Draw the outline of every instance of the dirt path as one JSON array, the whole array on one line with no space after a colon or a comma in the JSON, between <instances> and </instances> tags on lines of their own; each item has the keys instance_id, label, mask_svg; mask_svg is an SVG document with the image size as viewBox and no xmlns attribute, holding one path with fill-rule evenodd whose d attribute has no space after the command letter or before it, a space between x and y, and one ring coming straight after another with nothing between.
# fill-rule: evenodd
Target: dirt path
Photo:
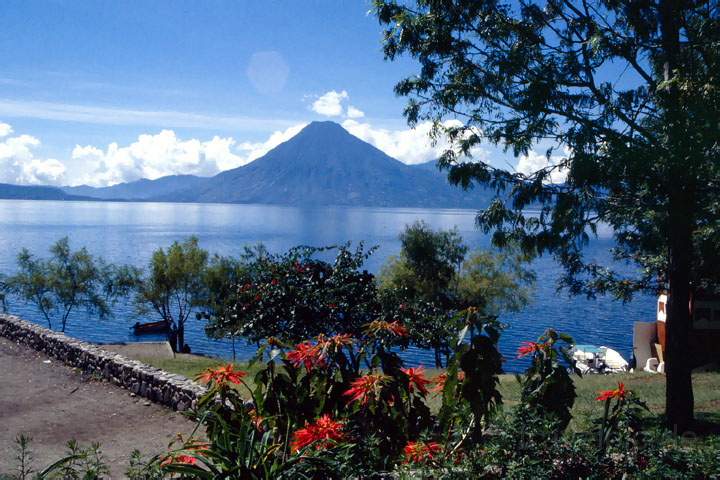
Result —
<instances>
[{"instance_id":1,"label":"dirt path","mask_svg":"<svg viewBox=\"0 0 720 480\"><path fill-rule=\"evenodd\" d=\"M179 413L130 395L128 391L107 383L91 380L53 359L48 363L49 357L0 337L0 474L9 473L14 466L14 438L21 432L33 437L32 447L37 467L42 467L64 455L66 441L73 439L84 445L94 442L100 442L105 459L111 468L113 479L123 478L130 454L135 448L148 455L163 452L171 440L179 433L187 435L194 426Z\"/></svg>"}]
</instances>

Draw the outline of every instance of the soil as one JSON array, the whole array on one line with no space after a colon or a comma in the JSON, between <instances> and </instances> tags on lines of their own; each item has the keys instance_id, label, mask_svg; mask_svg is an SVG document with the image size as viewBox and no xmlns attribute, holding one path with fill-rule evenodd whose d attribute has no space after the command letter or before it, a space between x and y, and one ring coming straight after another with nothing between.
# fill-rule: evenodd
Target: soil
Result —
<instances>
[{"instance_id":1,"label":"soil","mask_svg":"<svg viewBox=\"0 0 720 480\"><path fill-rule=\"evenodd\" d=\"M109 383L88 377L61 363L29 348L0 337L0 474L15 472L15 439L21 432L33 439L31 445L36 469L41 469L65 455L67 442L72 439L83 445L98 442L110 470L112 479L123 478L132 451L138 449L148 457L165 451L172 440L180 433L187 437L195 425L179 413L132 395L127 391Z\"/></svg>"}]
</instances>

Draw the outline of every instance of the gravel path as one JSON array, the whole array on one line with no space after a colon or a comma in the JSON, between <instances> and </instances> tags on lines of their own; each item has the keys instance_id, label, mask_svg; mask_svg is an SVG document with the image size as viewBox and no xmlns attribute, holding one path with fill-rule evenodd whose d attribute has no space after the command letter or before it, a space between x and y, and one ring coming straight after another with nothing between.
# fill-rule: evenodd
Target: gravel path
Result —
<instances>
[{"instance_id":1,"label":"gravel path","mask_svg":"<svg viewBox=\"0 0 720 480\"><path fill-rule=\"evenodd\" d=\"M14 438L21 432L33 438L32 447L37 467L43 467L62 456L68 440L74 439L83 445L99 442L114 479L123 478L130 454L135 448L146 454L156 454L165 450L168 444L178 433L189 434L194 425L179 413L130 395L128 391L107 383L93 380L45 355L0 337L0 473L10 473L14 467Z\"/></svg>"}]
</instances>

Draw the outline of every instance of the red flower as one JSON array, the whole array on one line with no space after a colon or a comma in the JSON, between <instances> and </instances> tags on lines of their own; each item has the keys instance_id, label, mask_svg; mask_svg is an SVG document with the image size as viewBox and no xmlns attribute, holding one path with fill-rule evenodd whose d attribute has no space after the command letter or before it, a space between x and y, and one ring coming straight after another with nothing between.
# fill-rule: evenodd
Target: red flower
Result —
<instances>
[{"instance_id":1,"label":"red flower","mask_svg":"<svg viewBox=\"0 0 720 480\"><path fill-rule=\"evenodd\" d=\"M442 446L436 442L408 442L404 449L405 459L405 463L423 463L434 458L433 457L442 451Z\"/></svg>"},{"instance_id":2,"label":"red flower","mask_svg":"<svg viewBox=\"0 0 720 480\"><path fill-rule=\"evenodd\" d=\"M169 455L161 462L160 466L166 466L172 464L179 464L194 465L197 463L197 459L192 456L184 454L177 455Z\"/></svg>"},{"instance_id":3,"label":"red flower","mask_svg":"<svg viewBox=\"0 0 720 480\"><path fill-rule=\"evenodd\" d=\"M445 384L447 380L447 373L441 373L433 380L434 386L430 390L431 392L436 393L440 393L444 390ZM465 372L459 371L457 374L458 381L463 382L465 378Z\"/></svg>"},{"instance_id":4,"label":"red flower","mask_svg":"<svg viewBox=\"0 0 720 480\"><path fill-rule=\"evenodd\" d=\"M295 349L287 353L286 357L296 368L303 364L309 373L314 367L319 366L321 367L325 365L325 360L323 357L321 349L317 345L313 345L308 341L295 345Z\"/></svg>"},{"instance_id":5,"label":"red flower","mask_svg":"<svg viewBox=\"0 0 720 480\"><path fill-rule=\"evenodd\" d=\"M348 334L337 334L330 337L321 334L316 337L317 342L317 346L322 352L323 356L326 355L328 350L332 348L334 349L338 349L344 346L349 346L353 344L353 339L352 335Z\"/></svg>"},{"instance_id":6,"label":"red flower","mask_svg":"<svg viewBox=\"0 0 720 480\"><path fill-rule=\"evenodd\" d=\"M408 332L407 328L398 321L390 322L387 328L388 330L397 336L404 337L408 336Z\"/></svg>"},{"instance_id":7,"label":"red flower","mask_svg":"<svg viewBox=\"0 0 720 480\"><path fill-rule=\"evenodd\" d=\"M327 413L320 417L314 423L307 426L294 432L291 447L291 451L294 453L303 448L314 443L317 450L325 449L331 446L333 442L340 442L344 440L345 436L343 430L344 426L343 422L333 420Z\"/></svg>"},{"instance_id":8,"label":"red flower","mask_svg":"<svg viewBox=\"0 0 720 480\"><path fill-rule=\"evenodd\" d=\"M348 402L360 401L363 406L370 400L371 396L377 398L382 388L383 384L387 381L388 377L382 374L370 374L357 378L351 384L351 388L344 392L343 395L350 397Z\"/></svg>"},{"instance_id":9,"label":"red flower","mask_svg":"<svg viewBox=\"0 0 720 480\"><path fill-rule=\"evenodd\" d=\"M277 279L273 278L271 281L271 285L276 286L280 283L279 282Z\"/></svg>"},{"instance_id":10,"label":"red flower","mask_svg":"<svg viewBox=\"0 0 720 480\"><path fill-rule=\"evenodd\" d=\"M402 368L401 371L406 374L409 378L409 391L413 392L416 387L418 392L423 395L427 394L428 390L426 386L432 382L425 377L425 372L423 367L416 368Z\"/></svg>"},{"instance_id":11,"label":"red flower","mask_svg":"<svg viewBox=\"0 0 720 480\"><path fill-rule=\"evenodd\" d=\"M390 322L385 321L381 320L376 320L369 323L366 328L367 331L373 334L377 334L382 331L385 331L393 334L399 337L405 337L409 334L407 328L398 321Z\"/></svg>"},{"instance_id":12,"label":"red flower","mask_svg":"<svg viewBox=\"0 0 720 480\"><path fill-rule=\"evenodd\" d=\"M625 389L624 383L620 382L618 384L618 388L613 390L607 390L599 392L601 394L595 399L598 401L604 401L609 400L613 398L621 399L625 399L629 391Z\"/></svg>"},{"instance_id":13,"label":"red flower","mask_svg":"<svg viewBox=\"0 0 720 480\"><path fill-rule=\"evenodd\" d=\"M245 376L247 372L235 370L233 364L226 364L228 365L207 369L198 376L198 379L207 383L214 382L220 385L224 385L228 382L235 384L239 384L241 378Z\"/></svg>"},{"instance_id":14,"label":"red flower","mask_svg":"<svg viewBox=\"0 0 720 480\"><path fill-rule=\"evenodd\" d=\"M524 341L518 349L518 354L517 358L521 358L527 355L542 351L546 349L547 345L535 342Z\"/></svg>"}]
</instances>

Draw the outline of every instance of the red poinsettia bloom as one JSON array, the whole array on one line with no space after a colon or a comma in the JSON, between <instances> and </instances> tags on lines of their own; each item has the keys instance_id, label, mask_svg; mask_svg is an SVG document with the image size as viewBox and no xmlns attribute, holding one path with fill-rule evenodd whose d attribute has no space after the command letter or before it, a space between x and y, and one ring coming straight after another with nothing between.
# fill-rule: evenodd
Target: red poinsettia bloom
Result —
<instances>
[{"instance_id":1,"label":"red poinsettia bloom","mask_svg":"<svg viewBox=\"0 0 720 480\"><path fill-rule=\"evenodd\" d=\"M442 450L442 446L436 442L408 442L404 449L405 459L405 463L423 463L434 458L435 455L439 454Z\"/></svg>"},{"instance_id":2,"label":"red poinsettia bloom","mask_svg":"<svg viewBox=\"0 0 720 480\"><path fill-rule=\"evenodd\" d=\"M625 399L629 391L625 389L624 383L620 382L618 384L618 388L613 390L609 390L601 391L599 395L595 400L601 401L605 401L614 398L621 399Z\"/></svg>"},{"instance_id":3,"label":"red poinsettia bloom","mask_svg":"<svg viewBox=\"0 0 720 480\"><path fill-rule=\"evenodd\" d=\"M235 370L233 364L227 364L227 365L214 368L210 368L201 373L197 378L206 383L214 382L220 385L224 385L228 383L239 384L241 380L247 373L243 371Z\"/></svg>"},{"instance_id":4,"label":"red poinsettia bloom","mask_svg":"<svg viewBox=\"0 0 720 480\"><path fill-rule=\"evenodd\" d=\"M402 368L401 371L406 374L409 378L409 391L413 392L416 387L418 392L423 395L427 394L428 390L426 386L432 382L425 377L425 372L423 367L416 368Z\"/></svg>"},{"instance_id":5,"label":"red poinsettia bloom","mask_svg":"<svg viewBox=\"0 0 720 480\"><path fill-rule=\"evenodd\" d=\"M166 466L172 464L178 464L195 465L197 462L197 458L189 455L183 454L173 455L168 456L161 462L161 466Z\"/></svg>"},{"instance_id":6,"label":"red poinsettia bloom","mask_svg":"<svg viewBox=\"0 0 720 480\"><path fill-rule=\"evenodd\" d=\"M314 367L321 367L325 365L325 360L322 353L321 348L308 341L295 345L295 349L287 353L286 357L295 367L299 367L303 364L309 373Z\"/></svg>"},{"instance_id":7,"label":"red poinsettia bloom","mask_svg":"<svg viewBox=\"0 0 720 480\"><path fill-rule=\"evenodd\" d=\"M524 341L518 349L518 357L516 358L521 358L527 355L542 351L548 347L544 344L535 342L528 341Z\"/></svg>"},{"instance_id":8,"label":"red poinsettia bloom","mask_svg":"<svg viewBox=\"0 0 720 480\"><path fill-rule=\"evenodd\" d=\"M314 444L317 450L325 449L331 446L333 442L340 442L345 439L345 435L343 431L344 423L340 421L333 420L327 413L315 420L315 423L310 424L305 427L294 432L291 447L293 453L309 445Z\"/></svg>"},{"instance_id":9,"label":"red poinsettia bloom","mask_svg":"<svg viewBox=\"0 0 720 480\"><path fill-rule=\"evenodd\" d=\"M379 374L369 374L356 379L351 384L351 388L344 392L343 395L350 397L348 401L350 403L358 401L364 406L372 397L376 398L378 397L383 385L388 379L387 375Z\"/></svg>"},{"instance_id":10,"label":"red poinsettia bloom","mask_svg":"<svg viewBox=\"0 0 720 480\"><path fill-rule=\"evenodd\" d=\"M447 380L447 373L441 373L433 380L434 386L430 390L431 392L436 393L440 393L444 390L445 384ZM459 371L457 374L458 381L463 382L465 378L465 372Z\"/></svg>"},{"instance_id":11,"label":"red poinsettia bloom","mask_svg":"<svg viewBox=\"0 0 720 480\"><path fill-rule=\"evenodd\" d=\"M349 334L338 334L328 337L322 334L321 334L316 337L317 345L321 350L325 351L332 347L336 348L340 348L343 346L348 346L353 344L353 336Z\"/></svg>"},{"instance_id":12,"label":"red poinsettia bloom","mask_svg":"<svg viewBox=\"0 0 720 480\"><path fill-rule=\"evenodd\" d=\"M389 322L381 320L376 320L369 323L366 327L367 331L373 334L377 334L382 331L385 331L391 333L396 336L401 337L405 337L409 334L407 328L398 321Z\"/></svg>"}]
</instances>

